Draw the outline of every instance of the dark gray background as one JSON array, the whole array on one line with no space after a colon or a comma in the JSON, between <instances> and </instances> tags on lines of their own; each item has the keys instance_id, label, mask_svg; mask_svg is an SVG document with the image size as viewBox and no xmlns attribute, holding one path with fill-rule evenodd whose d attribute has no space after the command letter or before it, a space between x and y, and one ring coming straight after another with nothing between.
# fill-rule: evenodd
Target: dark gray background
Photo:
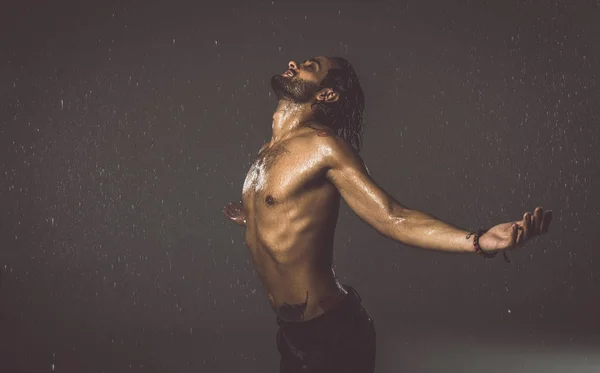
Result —
<instances>
[{"instance_id":1,"label":"dark gray background","mask_svg":"<svg viewBox=\"0 0 600 373\"><path fill-rule=\"evenodd\" d=\"M363 156L375 180L400 202L469 230L520 218L539 204L555 213L551 231L512 255L513 265L472 255L453 255L404 247L377 234L344 205L336 238L336 270L342 282L356 287L376 323L378 343L377 372L596 372L600 370L599 214L598 97L600 6L597 1L450 1L364 2L270 1L161 1L6 3L0 17L0 211L0 372L276 372L275 319L252 268L241 228L227 222L220 211L226 203L239 199L244 176L258 148L270 137L271 116L276 104L269 85L271 75L285 71L288 60L321 55L343 55L355 65L367 98Z\"/></svg>"}]
</instances>

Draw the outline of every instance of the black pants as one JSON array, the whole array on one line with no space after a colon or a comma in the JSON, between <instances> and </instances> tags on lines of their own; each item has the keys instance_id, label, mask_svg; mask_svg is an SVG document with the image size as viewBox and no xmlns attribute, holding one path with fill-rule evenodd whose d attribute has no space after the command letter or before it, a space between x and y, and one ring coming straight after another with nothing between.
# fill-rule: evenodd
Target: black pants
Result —
<instances>
[{"instance_id":1,"label":"black pants","mask_svg":"<svg viewBox=\"0 0 600 373\"><path fill-rule=\"evenodd\" d=\"M279 328L277 335L277 345L281 356L280 373L308 372L313 373L321 372L336 373L374 373L375 357L375 330L373 322L361 304L360 296L351 286L343 285L348 293L334 308L315 318L301 322L286 322L277 317Z\"/></svg>"}]
</instances>

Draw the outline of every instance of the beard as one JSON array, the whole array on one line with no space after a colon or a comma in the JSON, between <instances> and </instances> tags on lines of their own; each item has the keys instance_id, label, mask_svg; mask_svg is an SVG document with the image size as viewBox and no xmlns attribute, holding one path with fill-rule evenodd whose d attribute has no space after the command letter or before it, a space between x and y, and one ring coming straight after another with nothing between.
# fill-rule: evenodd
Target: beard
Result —
<instances>
[{"instance_id":1,"label":"beard","mask_svg":"<svg viewBox=\"0 0 600 373\"><path fill-rule=\"evenodd\" d=\"M298 79L294 80L290 78L280 75L274 75L271 80L271 86L278 100L285 100L297 103L305 103L309 102L320 88L318 84Z\"/></svg>"}]
</instances>

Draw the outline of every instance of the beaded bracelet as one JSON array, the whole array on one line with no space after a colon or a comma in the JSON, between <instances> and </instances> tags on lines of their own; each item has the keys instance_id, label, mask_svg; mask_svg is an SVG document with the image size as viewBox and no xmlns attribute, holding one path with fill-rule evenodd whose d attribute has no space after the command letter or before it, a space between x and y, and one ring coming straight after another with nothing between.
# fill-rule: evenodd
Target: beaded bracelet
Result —
<instances>
[{"instance_id":1,"label":"beaded bracelet","mask_svg":"<svg viewBox=\"0 0 600 373\"><path fill-rule=\"evenodd\" d=\"M479 231L469 233L465 238L469 239L471 235L474 235L473 241L473 245L476 253L485 258L492 258L496 256L497 252L491 253L484 252L481 248L479 244L479 239L487 230L482 229L478 230Z\"/></svg>"},{"instance_id":2,"label":"beaded bracelet","mask_svg":"<svg viewBox=\"0 0 600 373\"><path fill-rule=\"evenodd\" d=\"M479 244L479 239L483 234L487 232L487 230L481 229L475 232L471 232L465 237L468 239L474 234L473 243L476 253L485 258L492 258L496 256L498 252L490 253L486 252L482 250ZM503 254L504 258L506 262L510 264L511 262L508 258L505 250L504 249Z\"/></svg>"}]
</instances>

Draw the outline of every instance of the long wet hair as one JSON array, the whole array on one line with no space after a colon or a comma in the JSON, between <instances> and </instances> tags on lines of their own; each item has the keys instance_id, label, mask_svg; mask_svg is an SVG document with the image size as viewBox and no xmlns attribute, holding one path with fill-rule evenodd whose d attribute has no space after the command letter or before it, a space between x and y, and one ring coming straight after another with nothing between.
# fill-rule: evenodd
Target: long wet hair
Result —
<instances>
[{"instance_id":1,"label":"long wet hair","mask_svg":"<svg viewBox=\"0 0 600 373\"><path fill-rule=\"evenodd\" d=\"M365 104L365 98L357 76L352 66L346 59L339 57L332 57L330 58L338 67L329 69L327 74L321 83L321 88L330 88L339 93L339 99L335 102L319 102L312 105L317 119L335 131L337 135L349 142L359 152L362 146L363 126L363 112Z\"/></svg>"}]
</instances>

